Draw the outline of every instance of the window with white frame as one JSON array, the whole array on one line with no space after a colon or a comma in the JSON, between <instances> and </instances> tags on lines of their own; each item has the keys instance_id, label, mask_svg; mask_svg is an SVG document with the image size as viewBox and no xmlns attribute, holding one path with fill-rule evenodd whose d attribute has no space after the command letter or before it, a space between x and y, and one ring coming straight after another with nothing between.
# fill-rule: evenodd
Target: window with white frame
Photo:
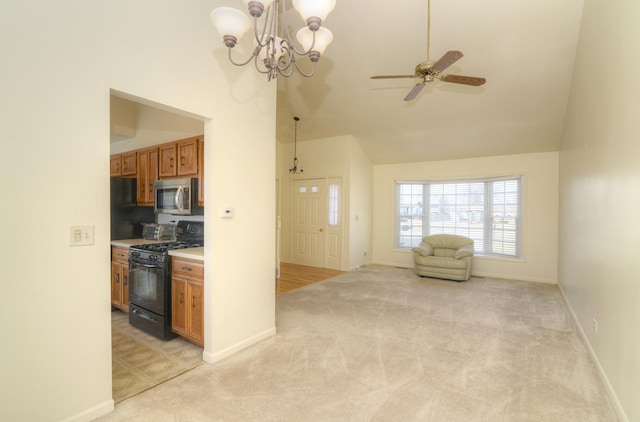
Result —
<instances>
[{"instance_id":1,"label":"window with white frame","mask_svg":"<svg viewBox=\"0 0 640 422\"><path fill-rule=\"evenodd\" d=\"M501 256L519 258L522 254L522 232L521 228L522 214L522 176L512 177L449 181L418 181L396 182L396 229L395 248L410 248L418 245L423 236L442 233L463 235L474 240L476 254Z\"/></svg>"},{"instance_id":2,"label":"window with white frame","mask_svg":"<svg viewBox=\"0 0 640 422\"><path fill-rule=\"evenodd\" d=\"M329 184L328 189L328 202L327 200L328 212L327 216L328 218L328 226L339 226L339 184Z\"/></svg>"}]
</instances>

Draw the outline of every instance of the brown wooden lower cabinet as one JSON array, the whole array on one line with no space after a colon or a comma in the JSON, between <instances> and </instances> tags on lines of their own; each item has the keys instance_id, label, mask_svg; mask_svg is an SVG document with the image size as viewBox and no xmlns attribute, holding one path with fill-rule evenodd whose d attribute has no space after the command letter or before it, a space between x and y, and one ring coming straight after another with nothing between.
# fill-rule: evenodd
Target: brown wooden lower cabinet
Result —
<instances>
[{"instance_id":1,"label":"brown wooden lower cabinet","mask_svg":"<svg viewBox=\"0 0 640 422\"><path fill-rule=\"evenodd\" d=\"M129 311L129 291L128 280L129 276L128 263L128 249L124 247L112 246L111 271L111 302L113 306L122 310L127 314Z\"/></svg>"},{"instance_id":2,"label":"brown wooden lower cabinet","mask_svg":"<svg viewBox=\"0 0 640 422\"><path fill-rule=\"evenodd\" d=\"M201 347L205 346L204 345L204 265L202 261L194 260L178 257L172 257L172 330L185 339Z\"/></svg>"}]
</instances>

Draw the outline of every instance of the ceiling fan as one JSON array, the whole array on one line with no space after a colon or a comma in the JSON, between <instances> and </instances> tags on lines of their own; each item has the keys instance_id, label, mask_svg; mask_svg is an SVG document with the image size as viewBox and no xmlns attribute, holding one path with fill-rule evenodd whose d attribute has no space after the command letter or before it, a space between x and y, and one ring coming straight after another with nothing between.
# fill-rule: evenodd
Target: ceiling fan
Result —
<instances>
[{"instance_id":1,"label":"ceiling fan","mask_svg":"<svg viewBox=\"0 0 640 422\"><path fill-rule=\"evenodd\" d=\"M436 79L446 82L475 86L483 85L486 81L486 78L447 74L442 74L442 72L458 60L463 57L462 52L454 50L446 52L440 59L435 62L429 60L430 46L430 0L428 0L427 9L427 61L419 63L415 68L413 75L383 75L371 76L371 79L413 78L418 78L422 80L416 84L403 100L409 101L415 98L426 85Z\"/></svg>"}]
</instances>

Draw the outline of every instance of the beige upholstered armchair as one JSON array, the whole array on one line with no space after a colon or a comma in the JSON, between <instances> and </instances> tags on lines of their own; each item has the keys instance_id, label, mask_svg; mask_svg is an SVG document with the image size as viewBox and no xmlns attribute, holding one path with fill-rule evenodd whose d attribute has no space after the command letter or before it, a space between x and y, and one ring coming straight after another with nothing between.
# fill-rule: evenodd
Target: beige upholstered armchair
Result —
<instances>
[{"instance_id":1,"label":"beige upholstered armchair","mask_svg":"<svg viewBox=\"0 0 640 422\"><path fill-rule=\"evenodd\" d=\"M474 240L463 236L444 234L438 234L424 237L418 247L411 248L414 253L415 269L418 275L428 277L448 279L459 281L465 281L469 279L471 272L471 261L474 250Z\"/></svg>"}]
</instances>

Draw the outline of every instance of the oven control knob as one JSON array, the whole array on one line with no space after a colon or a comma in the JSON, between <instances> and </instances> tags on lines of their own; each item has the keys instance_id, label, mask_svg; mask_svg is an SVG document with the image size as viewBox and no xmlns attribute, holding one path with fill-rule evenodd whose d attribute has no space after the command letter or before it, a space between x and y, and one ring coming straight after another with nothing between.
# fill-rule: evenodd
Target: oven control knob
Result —
<instances>
[{"instance_id":1,"label":"oven control knob","mask_svg":"<svg viewBox=\"0 0 640 422\"><path fill-rule=\"evenodd\" d=\"M149 259L153 261L157 261L158 260L158 256L156 255L151 255L150 254Z\"/></svg>"}]
</instances>

